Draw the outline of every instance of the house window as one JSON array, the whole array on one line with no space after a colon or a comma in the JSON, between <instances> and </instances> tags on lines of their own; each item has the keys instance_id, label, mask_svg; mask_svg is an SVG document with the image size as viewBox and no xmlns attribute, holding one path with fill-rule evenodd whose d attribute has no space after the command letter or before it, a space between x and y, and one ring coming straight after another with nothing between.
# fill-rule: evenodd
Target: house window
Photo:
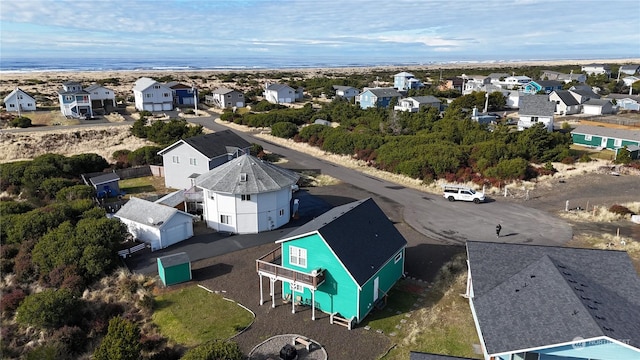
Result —
<instances>
[{"instance_id":1,"label":"house window","mask_svg":"<svg viewBox=\"0 0 640 360\"><path fill-rule=\"evenodd\" d=\"M165 93L163 94L165 98L170 96L169 95L168 93L167 93Z\"/></svg>"},{"instance_id":2,"label":"house window","mask_svg":"<svg viewBox=\"0 0 640 360\"><path fill-rule=\"evenodd\" d=\"M294 283L295 284L291 284L291 290L295 292L302 292L304 291L304 287L303 289L302 285Z\"/></svg>"},{"instance_id":3,"label":"house window","mask_svg":"<svg viewBox=\"0 0 640 360\"><path fill-rule=\"evenodd\" d=\"M538 122L538 117L531 117L531 122Z\"/></svg>"},{"instance_id":4,"label":"house window","mask_svg":"<svg viewBox=\"0 0 640 360\"><path fill-rule=\"evenodd\" d=\"M180 163L179 162L179 156L172 156L172 162L176 164Z\"/></svg>"},{"instance_id":5,"label":"house window","mask_svg":"<svg viewBox=\"0 0 640 360\"><path fill-rule=\"evenodd\" d=\"M622 145L622 139L615 139L614 142L614 146L617 147L621 147Z\"/></svg>"},{"instance_id":6,"label":"house window","mask_svg":"<svg viewBox=\"0 0 640 360\"><path fill-rule=\"evenodd\" d=\"M65 97L65 101L73 101L73 96L68 95L66 96Z\"/></svg>"},{"instance_id":7,"label":"house window","mask_svg":"<svg viewBox=\"0 0 640 360\"><path fill-rule=\"evenodd\" d=\"M154 85L154 89L158 89L161 87L158 85Z\"/></svg>"},{"instance_id":8,"label":"house window","mask_svg":"<svg viewBox=\"0 0 640 360\"><path fill-rule=\"evenodd\" d=\"M33 104L31 103L27 103L28 108L29 107L33 106Z\"/></svg>"},{"instance_id":9,"label":"house window","mask_svg":"<svg viewBox=\"0 0 640 360\"><path fill-rule=\"evenodd\" d=\"M225 224L230 224L231 222L231 216L229 215L220 215L220 223Z\"/></svg>"},{"instance_id":10,"label":"house window","mask_svg":"<svg viewBox=\"0 0 640 360\"><path fill-rule=\"evenodd\" d=\"M401 250L395 257L394 259L394 263L398 263L402 258L403 255Z\"/></svg>"},{"instance_id":11,"label":"house window","mask_svg":"<svg viewBox=\"0 0 640 360\"><path fill-rule=\"evenodd\" d=\"M197 164L197 159L195 158L190 158L190 165L196 166Z\"/></svg>"},{"instance_id":12,"label":"house window","mask_svg":"<svg viewBox=\"0 0 640 360\"><path fill-rule=\"evenodd\" d=\"M280 209L279 212L279 216L284 216L284 209Z\"/></svg>"},{"instance_id":13,"label":"house window","mask_svg":"<svg viewBox=\"0 0 640 360\"><path fill-rule=\"evenodd\" d=\"M251 199L251 195L249 194L242 194L241 197L241 201L250 201Z\"/></svg>"},{"instance_id":14,"label":"house window","mask_svg":"<svg viewBox=\"0 0 640 360\"><path fill-rule=\"evenodd\" d=\"M19 100L23 99L22 95L18 95L18 99L21 99Z\"/></svg>"},{"instance_id":15,"label":"house window","mask_svg":"<svg viewBox=\"0 0 640 360\"><path fill-rule=\"evenodd\" d=\"M228 98L231 98L231 95L227 95Z\"/></svg>"},{"instance_id":16,"label":"house window","mask_svg":"<svg viewBox=\"0 0 640 360\"><path fill-rule=\"evenodd\" d=\"M289 261L291 265L294 265L306 268L307 264L307 250L302 248L299 248L294 246L290 246L289 249Z\"/></svg>"},{"instance_id":17,"label":"house window","mask_svg":"<svg viewBox=\"0 0 640 360\"><path fill-rule=\"evenodd\" d=\"M9 104L9 108L10 106L11 108L15 107L15 104Z\"/></svg>"},{"instance_id":18,"label":"house window","mask_svg":"<svg viewBox=\"0 0 640 360\"><path fill-rule=\"evenodd\" d=\"M150 98L154 95L150 93L146 94L147 99L148 98Z\"/></svg>"},{"instance_id":19,"label":"house window","mask_svg":"<svg viewBox=\"0 0 640 360\"><path fill-rule=\"evenodd\" d=\"M592 135L588 134L590 135L585 135L585 140L587 141L591 141L592 139Z\"/></svg>"}]
</instances>

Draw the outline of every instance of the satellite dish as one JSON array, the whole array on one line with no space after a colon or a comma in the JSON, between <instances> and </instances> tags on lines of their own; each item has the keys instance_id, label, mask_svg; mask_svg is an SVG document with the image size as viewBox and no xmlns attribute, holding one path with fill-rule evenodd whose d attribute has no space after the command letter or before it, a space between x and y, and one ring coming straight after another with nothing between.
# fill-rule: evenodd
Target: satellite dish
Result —
<instances>
[{"instance_id":1,"label":"satellite dish","mask_svg":"<svg viewBox=\"0 0 640 360\"><path fill-rule=\"evenodd\" d=\"M147 219L148 223L153 224L154 222L153 218L150 217Z\"/></svg>"}]
</instances>

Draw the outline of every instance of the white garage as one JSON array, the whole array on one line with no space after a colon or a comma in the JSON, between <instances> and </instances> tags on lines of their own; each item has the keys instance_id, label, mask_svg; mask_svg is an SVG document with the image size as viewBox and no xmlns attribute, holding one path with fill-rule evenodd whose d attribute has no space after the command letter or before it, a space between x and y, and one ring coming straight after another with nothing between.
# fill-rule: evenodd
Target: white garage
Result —
<instances>
[{"instance_id":1,"label":"white garage","mask_svg":"<svg viewBox=\"0 0 640 360\"><path fill-rule=\"evenodd\" d=\"M131 198L114 216L122 221L127 227L129 232L138 240L148 243L153 251L165 248L187 239L193 236L193 216L187 213L171 207L151 202L137 198Z\"/></svg>"}]
</instances>

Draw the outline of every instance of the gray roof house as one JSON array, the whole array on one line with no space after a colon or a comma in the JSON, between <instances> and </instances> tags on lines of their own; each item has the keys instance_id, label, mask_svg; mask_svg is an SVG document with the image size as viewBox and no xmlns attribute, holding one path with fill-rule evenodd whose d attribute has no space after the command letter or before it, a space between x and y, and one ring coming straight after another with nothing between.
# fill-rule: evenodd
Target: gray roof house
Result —
<instances>
[{"instance_id":1,"label":"gray roof house","mask_svg":"<svg viewBox=\"0 0 640 360\"><path fill-rule=\"evenodd\" d=\"M120 194L119 183L120 177L114 172L110 172L91 177L87 179L83 176L85 179L85 183L93 187L96 191L98 197L100 198L113 196L117 196Z\"/></svg>"},{"instance_id":2,"label":"gray roof house","mask_svg":"<svg viewBox=\"0 0 640 360\"><path fill-rule=\"evenodd\" d=\"M567 115L579 113L581 108L579 103L573 95L567 90L554 90L549 96L549 101L554 102L556 105L554 113L560 115Z\"/></svg>"},{"instance_id":3,"label":"gray roof house","mask_svg":"<svg viewBox=\"0 0 640 360\"><path fill-rule=\"evenodd\" d=\"M398 100L398 105L394 106L394 110L399 111L417 112L421 109L425 107L433 107L440 111L441 102L438 98L428 95L430 96L418 96L405 98Z\"/></svg>"},{"instance_id":4,"label":"gray roof house","mask_svg":"<svg viewBox=\"0 0 640 360\"><path fill-rule=\"evenodd\" d=\"M584 114L598 115L609 114L613 113L613 105L610 100L606 99L590 99L583 103L582 104L582 109Z\"/></svg>"},{"instance_id":5,"label":"gray roof house","mask_svg":"<svg viewBox=\"0 0 640 360\"><path fill-rule=\"evenodd\" d=\"M7 112L18 112L19 116L22 111L36 111L36 100L31 96L18 87L17 87L7 95L4 99L4 104Z\"/></svg>"},{"instance_id":6,"label":"gray roof house","mask_svg":"<svg viewBox=\"0 0 640 360\"><path fill-rule=\"evenodd\" d=\"M359 90L351 86L333 85L332 87L335 92L335 96L337 97L341 97L349 100L354 98L360 94Z\"/></svg>"},{"instance_id":7,"label":"gray roof house","mask_svg":"<svg viewBox=\"0 0 640 360\"><path fill-rule=\"evenodd\" d=\"M194 186L196 177L238 156L249 152L251 144L229 129L217 132L180 140L157 153L162 156L165 176L165 184L168 188L179 189L188 189Z\"/></svg>"},{"instance_id":8,"label":"gray roof house","mask_svg":"<svg viewBox=\"0 0 640 360\"><path fill-rule=\"evenodd\" d=\"M158 82L153 79L145 77L142 77L136 81L132 90L134 95L135 105L136 109L140 111L166 111L173 110L173 105L174 101L173 94L173 89L164 84Z\"/></svg>"},{"instance_id":9,"label":"gray roof house","mask_svg":"<svg viewBox=\"0 0 640 360\"><path fill-rule=\"evenodd\" d=\"M237 90L225 88L218 88L213 91L211 95L205 95L205 101L210 104L219 108L234 108L232 107L240 108L245 106L245 101L244 94Z\"/></svg>"},{"instance_id":10,"label":"gray roof house","mask_svg":"<svg viewBox=\"0 0 640 360\"><path fill-rule=\"evenodd\" d=\"M105 108L106 105L110 105L110 106L115 108L116 104L115 99L115 92L111 89L105 87L97 83L94 83L83 89L91 95L92 106L95 110L95 108Z\"/></svg>"},{"instance_id":11,"label":"gray roof house","mask_svg":"<svg viewBox=\"0 0 640 360\"><path fill-rule=\"evenodd\" d=\"M82 87L80 83L76 81L67 81L62 84L62 88L58 91L58 95L61 113L66 117L81 118L92 118L93 116L92 102L90 93L82 89Z\"/></svg>"},{"instance_id":12,"label":"gray roof house","mask_svg":"<svg viewBox=\"0 0 640 360\"><path fill-rule=\"evenodd\" d=\"M209 227L219 231L235 233L256 233L276 229L288 223L292 215L292 188L297 182L300 176L295 172L277 166L247 154L244 154L199 176L195 180L196 186L203 190L203 217Z\"/></svg>"},{"instance_id":13,"label":"gray roof house","mask_svg":"<svg viewBox=\"0 0 640 360\"><path fill-rule=\"evenodd\" d=\"M598 99L601 97L594 92L592 87L587 85L579 85L577 86L572 86L569 90L571 94L575 97L577 101L581 104L591 99Z\"/></svg>"},{"instance_id":14,"label":"gray roof house","mask_svg":"<svg viewBox=\"0 0 640 360\"><path fill-rule=\"evenodd\" d=\"M542 123L549 132L553 131L554 111L555 113L556 103L549 101L549 95L525 95L520 98L518 114L519 112L518 130L523 130L531 127L538 123Z\"/></svg>"},{"instance_id":15,"label":"gray roof house","mask_svg":"<svg viewBox=\"0 0 640 360\"><path fill-rule=\"evenodd\" d=\"M133 197L114 214L114 217L120 219L127 227L129 232L137 239L149 244L152 251L163 249L193 236L193 216L177 209L138 198Z\"/></svg>"},{"instance_id":16,"label":"gray roof house","mask_svg":"<svg viewBox=\"0 0 640 360\"><path fill-rule=\"evenodd\" d=\"M468 269L467 294L485 359L514 359L516 355L521 359L640 359L640 279L627 253L622 251L617 251L517 244L467 241Z\"/></svg>"},{"instance_id":17,"label":"gray roof house","mask_svg":"<svg viewBox=\"0 0 640 360\"><path fill-rule=\"evenodd\" d=\"M627 65L624 65L620 66L619 71L621 73L623 73L629 75L633 75L639 72L640 70L640 65L636 64L631 64Z\"/></svg>"},{"instance_id":18,"label":"gray roof house","mask_svg":"<svg viewBox=\"0 0 640 360\"><path fill-rule=\"evenodd\" d=\"M640 111L640 95L615 94L609 94L605 97L611 100L617 105L618 109L625 110L631 110Z\"/></svg>"},{"instance_id":19,"label":"gray roof house","mask_svg":"<svg viewBox=\"0 0 640 360\"><path fill-rule=\"evenodd\" d=\"M295 89L285 84L279 84L267 84L263 93L264 99L271 103L277 104L292 103L303 98L303 89L301 88Z\"/></svg>"},{"instance_id":20,"label":"gray roof house","mask_svg":"<svg viewBox=\"0 0 640 360\"><path fill-rule=\"evenodd\" d=\"M366 109L372 107L387 108L390 104L392 99L396 98L397 99L401 98L402 96L396 89L392 88L365 88L361 94L360 93L359 100L361 109Z\"/></svg>"}]
</instances>

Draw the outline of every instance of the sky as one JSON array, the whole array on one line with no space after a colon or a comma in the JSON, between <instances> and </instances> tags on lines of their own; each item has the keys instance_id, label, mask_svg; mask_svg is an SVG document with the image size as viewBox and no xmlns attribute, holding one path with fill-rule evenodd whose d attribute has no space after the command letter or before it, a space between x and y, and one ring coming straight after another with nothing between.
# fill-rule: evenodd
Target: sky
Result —
<instances>
[{"instance_id":1,"label":"sky","mask_svg":"<svg viewBox=\"0 0 640 360\"><path fill-rule=\"evenodd\" d=\"M73 58L139 58L156 57L177 58L187 56L198 58L266 58L335 59L359 61L366 59L410 62L496 60L593 59L640 58L640 0L501 0L450 0L442 1L420 0L89 0L0 0L0 57L17 58L68 57Z\"/></svg>"}]
</instances>

